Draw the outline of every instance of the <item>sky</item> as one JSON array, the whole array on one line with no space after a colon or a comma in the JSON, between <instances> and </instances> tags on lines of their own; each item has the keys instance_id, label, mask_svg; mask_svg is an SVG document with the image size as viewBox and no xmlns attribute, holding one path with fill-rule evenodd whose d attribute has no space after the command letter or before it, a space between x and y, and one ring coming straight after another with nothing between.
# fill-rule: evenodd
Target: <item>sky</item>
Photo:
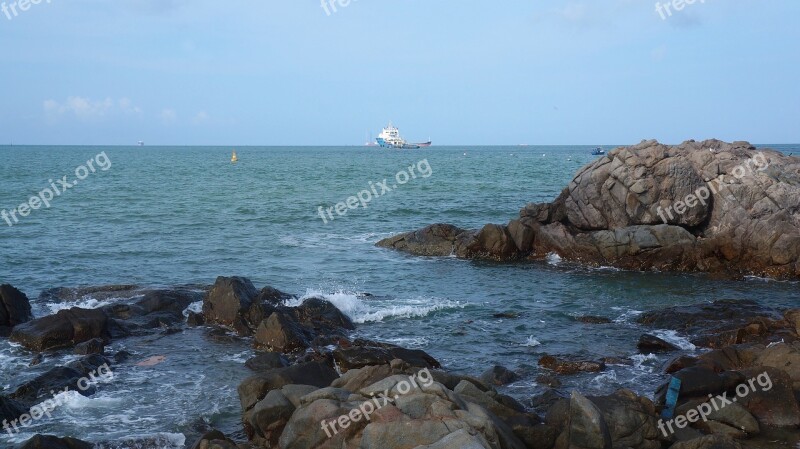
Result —
<instances>
[{"instance_id":1,"label":"sky","mask_svg":"<svg viewBox=\"0 0 800 449\"><path fill-rule=\"evenodd\" d=\"M796 0L697 0L679 10L651 0L505 0L494 2L467 0L325 0L275 0L40 0L22 12L19 5L0 16L0 143L51 145L130 145L142 140L151 145L361 145L391 120L407 140L445 145L540 144L632 144L651 137L667 143L714 138L765 143L800 143L800 3ZM0 0L7 7L21 0Z\"/></svg>"}]
</instances>

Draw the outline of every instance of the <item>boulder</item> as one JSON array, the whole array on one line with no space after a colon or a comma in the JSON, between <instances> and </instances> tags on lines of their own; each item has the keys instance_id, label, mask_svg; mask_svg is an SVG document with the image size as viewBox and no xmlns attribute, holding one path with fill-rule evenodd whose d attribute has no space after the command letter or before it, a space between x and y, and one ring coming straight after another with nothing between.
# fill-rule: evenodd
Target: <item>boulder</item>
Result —
<instances>
[{"instance_id":1,"label":"boulder","mask_svg":"<svg viewBox=\"0 0 800 449\"><path fill-rule=\"evenodd\" d=\"M10 337L11 341L18 343L30 350L39 352L47 350L69 347L96 338L100 338L106 341L110 340L109 323L108 318L103 311L96 309L73 308L68 310L62 310L55 314L30 321L15 327Z\"/></svg>"},{"instance_id":2,"label":"boulder","mask_svg":"<svg viewBox=\"0 0 800 449\"><path fill-rule=\"evenodd\" d=\"M60 438L48 435L37 435L27 441L16 446L16 449L92 449L95 445L70 437Z\"/></svg>"},{"instance_id":3,"label":"boulder","mask_svg":"<svg viewBox=\"0 0 800 449\"><path fill-rule=\"evenodd\" d=\"M269 391L291 384L310 385L322 388L328 386L340 376L331 367L326 364L318 362L309 362L283 368L279 368L257 374L246 379L239 385L238 390L239 396L243 410L248 411L267 395Z\"/></svg>"},{"instance_id":4,"label":"boulder","mask_svg":"<svg viewBox=\"0 0 800 449\"><path fill-rule=\"evenodd\" d=\"M769 346L759 353L754 362L754 366L772 367L782 370L788 374L792 381L792 386L795 391L800 391L800 343L796 342L791 345L783 343Z\"/></svg>"},{"instance_id":5,"label":"boulder","mask_svg":"<svg viewBox=\"0 0 800 449\"><path fill-rule=\"evenodd\" d=\"M104 339L96 338L76 345L74 350L75 354L80 355L103 354L105 349L105 344Z\"/></svg>"},{"instance_id":6,"label":"boulder","mask_svg":"<svg viewBox=\"0 0 800 449\"><path fill-rule=\"evenodd\" d=\"M225 326L237 329L240 333L244 333L248 326L243 317L248 312L259 293L250 280L242 277L224 277L220 276L204 298L203 311L206 322ZM252 327L259 323L250 323Z\"/></svg>"},{"instance_id":7,"label":"boulder","mask_svg":"<svg viewBox=\"0 0 800 449\"><path fill-rule=\"evenodd\" d=\"M553 253L566 260L597 266L603 265L635 270L696 271L723 273L735 276L750 274L770 277L796 279L800 273L800 160L769 149L758 149L746 142L724 142L712 139L701 142L691 140L671 147L653 140L615 149L580 169L559 196L549 203L526 205L507 226L489 225L478 231L462 229L451 224L438 224L382 240L376 245L425 256L447 256L454 254L460 258L511 261L521 258L542 259Z\"/></svg>"},{"instance_id":8,"label":"boulder","mask_svg":"<svg viewBox=\"0 0 800 449\"><path fill-rule=\"evenodd\" d=\"M539 366L553 371L559 374L563 374L567 375L576 374L582 372L599 372L605 370L605 363L592 361L579 361L568 360L549 355L544 355L538 362Z\"/></svg>"},{"instance_id":9,"label":"boulder","mask_svg":"<svg viewBox=\"0 0 800 449\"><path fill-rule=\"evenodd\" d=\"M255 335L254 344L255 348L277 352L288 353L303 351L308 348L310 344L302 327L290 316L282 312L276 312L271 315L259 325Z\"/></svg>"},{"instance_id":10,"label":"boulder","mask_svg":"<svg viewBox=\"0 0 800 449\"><path fill-rule=\"evenodd\" d=\"M569 403L569 416L568 429L564 431L570 448L581 449L612 449L612 444L611 435L606 422L601 412L590 400L573 390ZM558 438L565 438L563 434Z\"/></svg>"},{"instance_id":11,"label":"boulder","mask_svg":"<svg viewBox=\"0 0 800 449\"><path fill-rule=\"evenodd\" d=\"M281 368L289 366L289 360L281 354L276 352L268 352L264 353L261 353L249 359L245 362L245 366L250 369L258 372L267 371L272 369Z\"/></svg>"},{"instance_id":12,"label":"boulder","mask_svg":"<svg viewBox=\"0 0 800 449\"><path fill-rule=\"evenodd\" d=\"M679 442L672 445L669 449L742 449L742 445L728 436L714 435L708 435L685 441Z\"/></svg>"},{"instance_id":13,"label":"boulder","mask_svg":"<svg viewBox=\"0 0 800 449\"><path fill-rule=\"evenodd\" d=\"M747 380L748 393L743 397L737 393L739 403L747 409L758 421L761 426L795 428L800 426L800 408L792 387L793 383L791 378L785 371L770 367L742 369L742 373ZM754 380L751 385L750 380Z\"/></svg>"},{"instance_id":14,"label":"boulder","mask_svg":"<svg viewBox=\"0 0 800 449\"><path fill-rule=\"evenodd\" d=\"M18 325L29 321L33 319L30 303L26 295L9 284L4 284L0 286L0 336L8 336L12 328Z\"/></svg>"},{"instance_id":15,"label":"boulder","mask_svg":"<svg viewBox=\"0 0 800 449\"><path fill-rule=\"evenodd\" d=\"M495 365L484 372L480 377L481 380L487 384L491 385L502 386L514 382L520 378L519 375L502 366Z\"/></svg>"},{"instance_id":16,"label":"boulder","mask_svg":"<svg viewBox=\"0 0 800 449\"><path fill-rule=\"evenodd\" d=\"M21 403L15 400L2 395L0 395L0 424L4 421L12 422L18 418L23 414L27 413L28 409Z\"/></svg>"},{"instance_id":17,"label":"boulder","mask_svg":"<svg viewBox=\"0 0 800 449\"><path fill-rule=\"evenodd\" d=\"M656 410L653 402L644 397L640 397L629 390L619 390L612 395L587 397L598 409L607 425L610 437L615 447L623 447L635 449L661 449L661 444L659 437L659 432L656 426Z\"/></svg>"},{"instance_id":18,"label":"boulder","mask_svg":"<svg viewBox=\"0 0 800 449\"><path fill-rule=\"evenodd\" d=\"M421 368L440 368L439 362L424 351L408 349L389 344L360 339L356 339L349 347L338 347L333 352L333 356L338 365L343 372L353 369L369 366L387 364L394 360L401 360L410 366Z\"/></svg>"},{"instance_id":19,"label":"boulder","mask_svg":"<svg viewBox=\"0 0 800 449\"><path fill-rule=\"evenodd\" d=\"M640 337L637 347L641 353L647 353L672 352L680 349L680 348L658 337L649 334L645 334Z\"/></svg>"}]
</instances>

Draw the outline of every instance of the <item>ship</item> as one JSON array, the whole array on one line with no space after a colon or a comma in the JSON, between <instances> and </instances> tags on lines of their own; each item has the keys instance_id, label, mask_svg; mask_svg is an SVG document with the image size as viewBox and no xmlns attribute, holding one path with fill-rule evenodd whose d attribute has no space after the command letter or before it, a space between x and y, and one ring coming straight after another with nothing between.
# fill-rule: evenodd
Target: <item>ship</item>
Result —
<instances>
[{"instance_id":1,"label":"ship","mask_svg":"<svg viewBox=\"0 0 800 449\"><path fill-rule=\"evenodd\" d=\"M383 148L406 149L417 149L423 147L429 147L432 143L430 140L422 143L410 143L403 139L400 135L398 128L394 126L390 122L388 126L384 128L380 134L376 139L378 145Z\"/></svg>"},{"instance_id":2,"label":"ship","mask_svg":"<svg viewBox=\"0 0 800 449\"><path fill-rule=\"evenodd\" d=\"M602 147L598 147L596 148L595 148L591 151L591 155L605 155L605 151Z\"/></svg>"}]
</instances>

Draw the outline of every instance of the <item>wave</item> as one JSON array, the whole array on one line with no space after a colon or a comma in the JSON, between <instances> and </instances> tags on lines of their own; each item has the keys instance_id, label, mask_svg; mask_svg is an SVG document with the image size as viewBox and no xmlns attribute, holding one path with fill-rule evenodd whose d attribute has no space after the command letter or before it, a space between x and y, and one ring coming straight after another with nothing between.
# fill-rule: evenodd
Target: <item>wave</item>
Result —
<instances>
[{"instance_id":1,"label":"wave","mask_svg":"<svg viewBox=\"0 0 800 449\"><path fill-rule=\"evenodd\" d=\"M412 318L420 318L441 310L465 308L465 304L459 301L446 300L420 297L411 299L377 299L365 300L358 295L350 292L340 291L333 293L327 293L314 289L308 289L305 294L298 299L287 301L286 306L300 306L305 300L316 297L324 299L332 303L355 323L381 322L387 319Z\"/></svg>"},{"instance_id":2,"label":"wave","mask_svg":"<svg viewBox=\"0 0 800 449\"><path fill-rule=\"evenodd\" d=\"M652 334L680 348L680 349L693 351L698 348L693 344L686 338L678 335L677 331L673 330L664 330L660 329L652 332Z\"/></svg>"}]
</instances>

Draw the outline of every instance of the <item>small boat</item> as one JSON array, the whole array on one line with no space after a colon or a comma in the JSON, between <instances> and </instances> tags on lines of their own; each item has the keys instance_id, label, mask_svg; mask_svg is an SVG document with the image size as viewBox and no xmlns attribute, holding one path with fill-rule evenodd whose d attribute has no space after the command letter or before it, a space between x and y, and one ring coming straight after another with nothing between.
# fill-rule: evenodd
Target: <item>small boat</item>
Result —
<instances>
[{"instance_id":1,"label":"small boat","mask_svg":"<svg viewBox=\"0 0 800 449\"><path fill-rule=\"evenodd\" d=\"M238 157L236 151L234 150L232 154L231 161L231 163L237 163L238 161Z\"/></svg>"},{"instance_id":2,"label":"small boat","mask_svg":"<svg viewBox=\"0 0 800 449\"><path fill-rule=\"evenodd\" d=\"M601 147L596 147L598 148L594 148L591 152L591 155L604 155L606 154L604 149Z\"/></svg>"},{"instance_id":3,"label":"small boat","mask_svg":"<svg viewBox=\"0 0 800 449\"><path fill-rule=\"evenodd\" d=\"M137 142L138 146L144 146L144 141L141 141L141 140Z\"/></svg>"}]
</instances>

